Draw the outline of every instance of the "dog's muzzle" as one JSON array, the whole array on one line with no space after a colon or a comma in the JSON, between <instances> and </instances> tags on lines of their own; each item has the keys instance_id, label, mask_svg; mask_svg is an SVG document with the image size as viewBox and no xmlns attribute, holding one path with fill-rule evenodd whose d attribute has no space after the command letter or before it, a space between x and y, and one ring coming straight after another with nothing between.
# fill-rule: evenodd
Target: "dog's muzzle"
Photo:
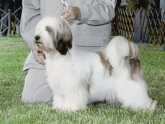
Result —
<instances>
[{"instance_id":1,"label":"dog's muzzle","mask_svg":"<svg viewBox=\"0 0 165 124\"><path fill-rule=\"evenodd\" d=\"M40 44L41 44L41 42L40 39L39 41L40 37L41 36L37 35L35 37L35 43Z\"/></svg>"},{"instance_id":2,"label":"dog's muzzle","mask_svg":"<svg viewBox=\"0 0 165 124\"><path fill-rule=\"evenodd\" d=\"M39 34L38 36L37 34L35 37L36 40L39 40L40 38Z\"/></svg>"}]
</instances>

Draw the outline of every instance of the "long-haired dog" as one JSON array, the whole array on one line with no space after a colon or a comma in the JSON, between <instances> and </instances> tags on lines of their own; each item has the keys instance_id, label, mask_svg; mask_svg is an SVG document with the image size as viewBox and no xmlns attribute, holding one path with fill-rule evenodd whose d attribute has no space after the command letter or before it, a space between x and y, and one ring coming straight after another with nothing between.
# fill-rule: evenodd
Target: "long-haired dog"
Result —
<instances>
[{"instance_id":1,"label":"long-haired dog","mask_svg":"<svg viewBox=\"0 0 165 124\"><path fill-rule=\"evenodd\" d=\"M36 28L35 35L35 42L36 48L40 50L45 54L46 58L45 62L46 64L46 71L47 81L53 93L53 109L59 109L63 111L73 111L82 110L87 108L87 104L93 102L106 100L107 103L114 104L120 103L124 108L131 108L135 110L141 109L144 110L148 109L150 110L154 110L156 106L157 102L152 100L147 93L147 85L144 79L142 69L141 63L138 57L138 50L137 46L123 37L119 36L112 39L109 44L103 52L99 52L95 53L78 50L72 43L72 34L68 23L64 19L56 17L46 17L39 22Z\"/></svg>"}]
</instances>

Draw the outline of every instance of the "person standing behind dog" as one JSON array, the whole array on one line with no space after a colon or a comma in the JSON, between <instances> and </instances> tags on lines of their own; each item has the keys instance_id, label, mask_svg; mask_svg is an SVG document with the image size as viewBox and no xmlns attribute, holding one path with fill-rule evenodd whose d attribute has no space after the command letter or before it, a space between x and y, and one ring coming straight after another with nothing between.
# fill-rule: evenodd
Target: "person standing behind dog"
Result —
<instances>
[{"instance_id":1,"label":"person standing behind dog","mask_svg":"<svg viewBox=\"0 0 165 124\"><path fill-rule=\"evenodd\" d=\"M13 10L15 17L15 21L16 33L19 37L20 35L20 22L22 10L22 0L13 0Z\"/></svg>"},{"instance_id":2,"label":"person standing behind dog","mask_svg":"<svg viewBox=\"0 0 165 124\"><path fill-rule=\"evenodd\" d=\"M24 66L23 70L26 74L24 86L22 94L22 101L31 103L36 102L41 102L45 103L48 102L52 102L52 92L47 83L46 84L45 67L44 62L45 58L42 52L36 50L34 44L34 34L35 28L37 24L40 20L46 16L61 16L65 19L70 23L71 23L70 27L73 35L73 42L76 47L82 50L93 52L98 52L103 50L107 46L110 41L111 29L111 25L110 21L114 18L115 14L115 8L116 0L65 0L70 5L68 11L64 10L63 5L60 0L23 0L23 8L21 22L21 34L24 39L28 44L31 50L31 51L26 60Z\"/></svg>"},{"instance_id":3,"label":"person standing behind dog","mask_svg":"<svg viewBox=\"0 0 165 124\"><path fill-rule=\"evenodd\" d=\"M1 28L2 33L1 36L6 36L8 31L7 26L8 28L8 16L5 15L8 13L8 9L10 9L12 10L13 5L12 7L13 3L13 0L4 0L3 3L4 7L3 5L3 11L6 13L3 13L3 17L4 17L2 21L3 25L2 26L2 30Z\"/></svg>"},{"instance_id":4,"label":"person standing behind dog","mask_svg":"<svg viewBox=\"0 0 165 124\"><path fill-rule=\"evenodd\" d=\"M163 26L161 27L163 32L163 33L162 36L163 34L162 43L164 44L163 51L165 51L165 0L160 0L161 16L163 17L161 17L161 21Z\"/></svg>"},{"instance_id":5,"label":"person standing behind dog","mask_svg":"<svg viewBox=\"0 0 165 124\"><path fill-rule=\"evenodd\" d=\"M3 10L4 4L4 0L0 0L0 20L2 19L3 15ZM1 25L2 23L0 22L0 32L1 30Z\"/></svg>"}]
</instances>

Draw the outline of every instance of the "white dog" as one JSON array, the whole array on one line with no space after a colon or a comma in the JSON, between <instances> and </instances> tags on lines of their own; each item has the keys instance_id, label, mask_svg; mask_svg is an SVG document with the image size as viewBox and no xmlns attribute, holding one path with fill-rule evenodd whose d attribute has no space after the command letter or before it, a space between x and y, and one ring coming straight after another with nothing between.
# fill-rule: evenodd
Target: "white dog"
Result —
<instances>
[{"instance_id":1,"label":"white dog","mask_svg":"<svg viewBox=\"0 0 165 124\"><path fill-rule=\"evenodd\" d=\"M46 17L39 22L36 28L35 35L35 43L36 47L44 53L46 57L46 70L47 80L53 92L53 109L59 109L63 111L73 111L82 110L87 108L87 104L93 102L106 100L107 103L114 104L121 103L122 107L127 108L131 108L135 110L141 109L144 110L148 109L150 110L154 110L156 106L157 102L152 100L147 93L147 85L144 79L142 70L141 63L138 57L138 49L136 45L130 42L123 37L119 36L112 39L109 44L103 52L94 53L82 51L78 49L73 45L72 40L72 34L68 24L66 21L60 18L50 17Z\"/></svg>"}]
</instances>

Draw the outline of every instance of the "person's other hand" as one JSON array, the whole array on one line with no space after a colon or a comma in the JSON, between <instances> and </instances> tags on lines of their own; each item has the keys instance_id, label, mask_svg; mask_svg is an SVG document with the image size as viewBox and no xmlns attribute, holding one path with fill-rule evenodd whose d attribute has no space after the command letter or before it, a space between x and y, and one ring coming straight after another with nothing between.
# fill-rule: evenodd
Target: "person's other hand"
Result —
<instances>
[{"instance_id":1,"label":"person's other hand","mask_svg":"<svg viewBox=\"0 0 165 124\"><path fill-rule=\"evenodd\" d=\"M45 62L44 64L45 59L45 55L40 51L38 49L34 49L33 53L34 57L39 64L43 64L44 66Z\"/></svg>"},{"instance_id":2,"label":"person's other hand","mask_svg":"<svg viewBox=\"0 0 165 124\"><path fill-rule=\"evenodd\" d=\"M81 12L79 8L80 7L74 6L76 7L72 6L69 6L68 11L68 13L66 9L61 12L61 16L63 16L63 18L67 21L69 22L67 23L72 23L76 20L80 20L81 18Z\"/></svg>"}]
</instances>

